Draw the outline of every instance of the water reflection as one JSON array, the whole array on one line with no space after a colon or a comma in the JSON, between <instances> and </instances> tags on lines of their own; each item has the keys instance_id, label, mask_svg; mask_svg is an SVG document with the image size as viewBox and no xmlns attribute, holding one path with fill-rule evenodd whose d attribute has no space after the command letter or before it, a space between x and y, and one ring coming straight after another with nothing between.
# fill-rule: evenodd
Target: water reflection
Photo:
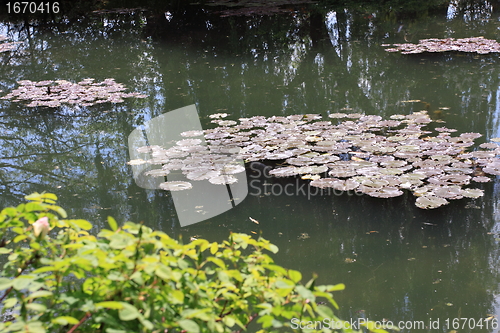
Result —
<instances>
[{"instance_id":1,"label":"water reflection","mask_svg":"<svg viewBox=\"0 0 500 333\"><path fill-rule=\"evenodd\" d=\"M0 115L1 139L0 205L16 204L23 194L44 190L57 193L71 215L88 218L99 228L108 214L123 220L144 221L153 227L185 239L197 235L214 240L225 239L229 231L260 232L281 247L277 261L283 265L319 274L321 283L345 282L348 289L337 297L345 318L365 316L371 319L410 320L464 316L480 319L495 313L499 289L498 234L500 230L500 182L481 185L486 193L483 199L455 202L436 211L423 211L413 206L414 198L408 195L388 200L349 195L307 196L307 191L292 196L259 193L249 187L249 196L237 207L211 220L181 229L169 193L136 187L128 165L127 138L134 128L165 112L195 103L204 129L212 126L207 115L217 112L229 112L232 118L310 113L359 112L387 117L396 113L406 114L425 109L436 119L461 132L479 132L486 135L478 143L500 136L500 89L498 57L455 54L405 56L386 53L380 43L416 42L422 38L478 36L494 39L498 33L498 13L491 3L483 2L454 2L432 19L395 18L376 11L365 12L341 8L327 8L321 13L297 13L272 17L238 17L222 18L194 8L185 15L172 9L169 16L153 17L140 13L61 20L54 25L3 24L2 29L10 38L26 42L19 51L0 55L0 88L5 93L15 87L17 80L65 79L76 82L91 76L100 81L110 76L135 91L150 95L147 100L89 108L33 109L18 103L3 101ZM416 103L402 102L408 100L422 100ZM248 217L258 220L260 225L253 223Z\"/></svg>"}]
</instances>

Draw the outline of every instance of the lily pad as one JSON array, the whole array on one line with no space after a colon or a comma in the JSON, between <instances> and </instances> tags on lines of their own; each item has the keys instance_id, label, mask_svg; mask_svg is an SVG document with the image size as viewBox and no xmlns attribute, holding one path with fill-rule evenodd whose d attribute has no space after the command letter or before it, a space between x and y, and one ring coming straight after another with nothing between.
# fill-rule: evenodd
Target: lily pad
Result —
<instances>
[{"instance_id":1,"label":"lily pad","mask_svg":"<svg viewBox=\"0 0 500 333\"><path fill-rule=\"evenodd\" d=\"M187 190L192 188L192 184L188 182L180 181L171 181L167 182L164 182L159 185L159 188L165 190L172 191L176 191Z\"/></svg>"},{"instance_id":2,"label":"lily pad","mask_svg":"<svg viewBox=\"0 0 500 333\"><path fill-rule=\"evenodd\" d=\"M446 199L435 196L430 195L428 196L422 196L416 199L416 206L423 209L434 209L447 204L449 203Z\"/></svg>"}]
</instances>

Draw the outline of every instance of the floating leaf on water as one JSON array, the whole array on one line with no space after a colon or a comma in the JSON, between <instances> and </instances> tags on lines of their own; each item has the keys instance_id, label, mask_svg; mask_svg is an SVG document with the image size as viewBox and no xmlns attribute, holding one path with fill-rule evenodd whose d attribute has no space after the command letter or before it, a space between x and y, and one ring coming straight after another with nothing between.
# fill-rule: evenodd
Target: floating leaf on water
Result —
<instances>
[{"instance_id":1,"label":"floating leaf on water","mask_svg":"<svg viewBox=\"0 0 500 333\"><path fill-rule=\"evenodd\" d=\"M159 163L164 165L161 167L165 170L178 170L182 168L185 165L183 161L179 159L172 159L165 162L163 162Z\"/></svg>"},{"instance_id":2,"label":"floating leaf on water","mask_svg":"<svg viewBox=\"0 0 500 333\"><path fill-rule=\"evenodd\" d=\"M460 138L465 139L474 139L478 138L482 136L480 133L468 132L470 133L464 133L460 134Z\"/></svg>"},{"instance_id":3,"label":"floating leaf on water","mask_svg":"<svg viewBox=\"0 0 500 333\"><path fill-rule=\"evenodd\" d=\"M159 177L168 175L170 172L169 170L161 169L153 169L155 170L151 170L144 173L146 176Z\"/></svg>"},{"instance_id":4,"label":"floating leaf on water","mask_svg":"<svg viewBox=\"0 0 500 333\"><path fill-rule=\"evenodd\" d=\"M388 181L374 178L362 182L362 185L367 187L376 188L381 188L389 185L389 183Z\"/></svg>"},{"instance_id":5,"label":"floating leaf on water","mask_svg":"<svg viewBox=\"0 0 500 333\"><path fill-rule=\"evenodd\" d=\"M222 120L217 123L221 126L232 126L237 124L237 122L236 121L228 120Z\"/></svg>"},{"instance_id":6,"label":"floating leaf on water","mask_svg":"<svg viewBox=\"0 0 500 333\"><path fill-rule=\"evenodd\" d=\"M354 168L342 167L334 167L336 168L331 168L329 172L328 173L329 175L334 177L345 178L355 176L358 174Z\"/></svg>"},{"instance_id":7,"label":"floating leaf on water","mask_svg":"<svg viewBox=\"0 0 500 333\"><path fill-rule=\"evenodd\" d=\"M132 166L145 164L146 162L145 160L141 159L133 159L135 160L131 160L127 162L128 165L132 165Z\"/></svg>"},{"instance_id":8,"label":"floating leaf on water","mask_svg":"<svg viewBox=\"0 0 500 333\"><path fill-rule=\"evenodd\" d=\"M192 131L187 131L180 133L181 136L186 137L193 137L200 136L204 135L204 132L199 130L190 130Z\"/></svg>"},{"instance_id":9,"label":"floating leaf on water","mask_svg":"<svg viewBox=\"0 0 500 333\"><path fill-rule=\"evenodd\" d=\"M441 199L457 199L464 195L478 195L476 191L466 192L461 188L470 182L471 174L476 174L475 181L485 181L490 178L481 177L481 172L500 175L500 146L492 143L480 145L484 149L496 149L491 151L464 152L466 147L474 145L474 139L481 135L477 133L464 133L455 138L449 135L456 130L441 127L436 129L439 134L435 136L421 129L432 121L425 110L407 115L393 115L390 120L383 120L380 116L357 114L332 114L330 118L339 119L337 126L328 121L316 121L320 115L304 115L242 118L239 123L228 120L215 119L219 127L195 133L185 132L180 136L205 135L207 146L201 146L202 139L181 139L170 149L141 147L138 152L151 153L153 158L146 163L163 164L162 169L167 171L181 169L188 178L193 180L212 179L217 183L218 171L227 174L245 171L244 165L234 164L234 156L250 161L284 160L268 173L276 177L285 177L299 175L304 179L312 180L311 186L330 187L341 190L355 189L372 196L386 198L403 194L401 189L408 189L418 197L426 197L418 201L419 205L428 209L444 204ZM318 178L327 170L333 178ZM339 120L348 117L354 120L343 121ZM222 185L228 182L220 180ZM392 130L397 125L400 129Z\"/></svg>"},{"instance_id":10,"label":"floating leaf on water","mask_svg":"<svg viewBox=\"0 0 500 333\"><path fill-rule=\"evenodd\" d=\"M243 172L245 172L245 168L243 165L239 164L228 164L223 166L222 170L221 170L223 174L235 174Z\"/></svg>"},{"instance_id":11,"label":"floating leaf on water","mask_svg":"<svg viewBox=\"0 0 500 333\"><path fill-rule=\"evenodd\" d=\"M211 183L217 185L224 185L236 183L238 180L237 178L231 175L222 175L214 177L213 177L207 180Z\"/></svg>"},{"instance_id":12,"label":"floating leaf on water","mask_svg":"<svg viewBox=\"0 0 500 333\"><path fill-rule=\"evenodd\" d=\"M482 176L475 176L477 177L473 177L472 180L473 181L481 183L489 182L492 180L488 177Z\"/></svg>"},{"instance_id":13,"label":"floating leaf on water","mask_svg":"<svg viewBox=\"0 0 500 333\"><path fill-rule=\"evenodd\" d=\"M210 179L216 177L220 175L220 171L213 170L209 169L201 169L189 172L186 174L186 178L197 181L201 180Z\"/></svg>"},{"instance_id":14,"label":"floating leaf on water","mask_svg":"<svg viewBox=\"0 0 500 333\"><path fill-rule=\"evenodd\" d=\"M200 144L203 141L199 139L184 139L176 142L177 145L182 146L192 146Z\"/></svg>"},{"instance_id":15,"label":"floating leaf on water","mask_svg":"<svg viewBox=\"0 0 500 333\"><path fill-rule=\"evenodd\" d=\"M449 203L446 199L437 197L435 196L430 195L428 196L422 196L416 199L416 206L423 209L434 209L447 204Z\"/></svg>"},{"instance_id":16,"label":"floating leaf on water","mask_svg":"<svg viewBox=\"0 0 500 333\"><path fill-rule=\"evenodd\" d=\"M437 39L439 38L421 39L418 44L407 43L399 44L393 44L391 48L386 48L385 51L390 52L401 52L401 54L414 54L428 52L446 52L450 51L459 52L474 52L480 54L486 54L491 52L496 53L500 52L500 44L494 40L490 40L480 36L480 37L458 38L460 39L451 38Z\"/></svg>"},{"instance_id":17,"label":"floating leaf on water","mask_svg":"<svg viewBox=\"0 0 500 333\"><path fill-rule=\"evenodd\" d=\"M305 114L304 117L305 118L308 120L317 120L322 118L323 117L319 114Z\"/></svg>"},{"instance_id":18,"label":"floating leaf on water","mask_svg":"<svg viewBox=\"0 0 500 333\"><path fill-rule=\"evenodd\" d=\"M390 160L386 161L381 161L380 164L385 167L390 168L396 168L401 167L407 165L407 162L402 160Z\"/></svg>"},{"instance_id":19,"label":"floating leaf on water","mask_svg":"<svg viewBox=\"0 0 500 333\"><path fill-rule=\"evenodd\" d=\"M495 157L496 155L496 153L495 152L485 151L474 151L473 153L472 151L472 156L476 158L482 158L480 159Z\"/></svg>"},{"instance_id":20,"label":"floating leaf on water","mask_svg":"<svg viewBox=\"0 0 500 333\"><path fill-rule=\"evenodd\" d=\"M306 180L316 180L321 178L322 177L316 174L315 175L311 174L307 174L302 176L301 175L301 179Z\"/></svg>"},{"instance_id":21,"label":"floating leaf on water","mask_svg":"<svg viewBox=\"0 0 500 333\"><path fill-rule=\"evenodd\" d=\"M481 197L484 195L484 191L480 189L464 189L462 192L464 197L471 198L476 198Z\"/></svg>"},{"instance_id":22,"label":"floating leaf on water","mask_svg":"<svg viewBox=\"0 0 500 333\"><path fill-rule=\"evenodd\" d=\"M125 87L121 84L116 82L112 79L107 79L99 83L92 83L94 79L86 79L76 84L63 80L52 81L50 80L35 82L28 80L21 81L20 86L2 99L24 100L31 101L27 106L34 107L38 106L53 107L59 107L62 103L67 104L78 104L81 106L90 106L106 102L119 103L124 102L123 98L129 98L131 97L142 98L147 96L136 93L124 93Z\"/></svg>"},{"instance_id":23,"label":"floating leaf on water","mask_svg":"<svg viewBox=\"0 0 500 333\"><path fill-rule=\"evenodd\" d=\"M322 179L317 179L310 182L309 184L312 186L322 188L333 187L333 181L339 179L333 178L320 178Z\"/></svg>"},{"instance_id":24,"label":"floating leaf on water","mask_svg":"<svg viewBox=\"0 0 500 333\"><path fill-rule=\"evenodd\" d=\"M269 172L270 175L274 175L276 177L288 177L293 176L298 174L298 168L290 166L288 167L283 167L274 169L270 171Z\"/></svg>"},{"instance_id":25,"label":"floating leaf on water","mask_svg":"<svg viewBox=\"0 0 500 333\"><path fill-rule=\"evenodd\" d=\"M364 192L362 193L365 193L369 195L369 196L381 198L388 198L395 197L403 195L403 191L400 190L396 187L380 187L382 188L378 188Z\"/></svg>"},{"instance_id":26,"label":"floating leaf on water","mask_svg":"<svg viewBox=\"0 0 500 333\"><path fill-rule=\"evenodd\" d=\"M273 160L277 160L286 159L292 156L292 152L288 151L285 151L283 152L267 153L265 156L266 159Z\"/></svg>"},{"instance_id":27,"label":"floating leaf on water","mask_svg":"<svg viewBox=\"0 0 500 333\"><path fill-rule=\"evenodd\" d=\"M455 129L451 129L444 127L438 127L440 128L435 128L436 131L441 132L446 132L450 133L458 131Z\"/></svg>"},{"instance_id":28,"label":"floating leaf on water","mask_svg":"<svg viewBox=\"0 0 500 333\"><path fill-rule=\"evenodd\" d=\"M344 191L348 191L353 190L359 187L360 183L357 182L351 179L343 180L338 179L333 181L332 182L332 187L337 190Z\"/></svg>"},{"instance_id":29,"label":"floating leaf on water","mask_svg":"<svg viewBox=\"0 0 500 333\"><path fill-rule=\"evenodd\" d=\"M466 185L470 183L470 181L471 177L467 175L457 174L453 174L449 175L439 175L431 177L427 180L431 183L439 185Z\"/></svg>"},{"instance_id":30,"label":"floating leaf on water","mask_svg":"<svg viewBox=\"0 0 500 333\"><path fill-rule=\"evenodd\" d=\"M380 174L389 175L400 175L405 171L401 168L383 168L379 169L379 171Z\"/></svg>"},{"instance_id":31,"label":"floating leaf on water","mask_svg":"<svg viewBox=\"0 0 500 333\"><path fill-rule=\"evenodd\" d=\"M460 199L463 197L463 193L462 189L458 186L443 186L438 188L433 191L434 195L441 198L452 199Z\"/></svg>"},{"instance_id":32,"label":"floating leaf on water","mask_svg":"<svg viewBox=\"0 0 500 333\"><path fill-rule=\"evenodd\" d=\"M167 181L169 182L164 182L159 185L159 188L164 190L173 191L178 191L190 189L192 188L192 184L188 182L182 181Z\"/></svg>"},{"instance_id":33,"label":"floating leaf on water","mask_svg":"<svg viewBox=\"0 0 500 333\"><path fill-rule=\"evenodd\" d=\"M329 115L329 118L339 119L342 118L346 118L347 116L346 114L342 113L333 113Z\"/></svg>"},{"instance_id":34,"label":"floating leaf on water","mask_svg":"<svg viewBox=\"0 0 500 333\"><path fill-rule=\"evenodd\" d=\"M228 116L228 114L226 113L217 113L215 114L209 115L209 118L216 119L220 118L224 118Z\"/></svg>"}]
</instances>

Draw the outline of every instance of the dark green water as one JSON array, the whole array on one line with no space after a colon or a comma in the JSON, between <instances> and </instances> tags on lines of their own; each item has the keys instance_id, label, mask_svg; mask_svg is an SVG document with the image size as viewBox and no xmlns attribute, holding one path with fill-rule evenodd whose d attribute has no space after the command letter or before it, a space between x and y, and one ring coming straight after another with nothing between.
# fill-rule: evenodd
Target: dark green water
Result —
<instances>
[{"instance_id":1,"label":"dark green water","mask_svg":"<svg viewBox=\"0 0 500 333\"><path fill-rule=\"evenodd\" d=\"M499 6L486 2L461 10L452 7L432 16L396 20L377 13L359 12L349 9L326 9L315 15L299 12L278 16L221 18L194 10L191 18L147 18L145 14L94 16L85 19L61 21L51 26L2 23L1 33L25 43L17 51L0 55L0 88L4 94L15 87L18 80L66 79L75 83L85 78L114 78L132 91L149 94L149 98L91 107L64 107L56 110L27 107L21 103L0 101L0 205L16 205L26 193L46 191L56 193L71 216L88 218L99 230L109 214L120 220L144 221L150 226L186 240L193 236L222 241L231 231L260 233L281 248L275 260L283 266L301 270L307 278L314 272L319 274L319 283L346 283L346 290L337 294L342 318L366 317L372 320L417 321L442 320L440 329L410 330L414 332L445 332L445 318L482 318L500 314L499 278L500 184L498 177L491 183L477 186L485 190L484 198L455 200L447 206L429 212L415 207L412 194L392 199L379 199L355 195L309 195L304 182L293 183L293 195L280 194L278 189L285 184L248 172L249 194L240 205L214 218L181 229L170 193L157 190L146 190L136 185L129 165L128 135L144 122L172 110L195 103L203 128L213 127L207 115L219 112L229 112L229 118L309 113L358 112L386 117L427 109L433 119L446 121L446 126L462 132L482 132L478 144L500 136L500 60L497 54L485 55L463 54L406 55L386 53L380 45L429 38L485 36L496 40L500 34ZM459 332L498 332L476 328ZM279 185L263 187L264 181ZM258 226L248 218L259 220Z\"/></svg>"}]
</instances>

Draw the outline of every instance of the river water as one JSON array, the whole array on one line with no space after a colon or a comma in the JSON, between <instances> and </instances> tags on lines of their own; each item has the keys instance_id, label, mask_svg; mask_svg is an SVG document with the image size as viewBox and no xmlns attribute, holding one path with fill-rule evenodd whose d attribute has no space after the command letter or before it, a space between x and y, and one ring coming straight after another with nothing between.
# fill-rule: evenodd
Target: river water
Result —
<instances>
[{"instance_id":1,"label":"river water","mask_svg":"<svg viewBox=\"0 0 500 333\"><path fill-rule=\"evenodd\" d=\"M129 164L129 135L139 126L167 112L195 104L202 128L211 128L209 114L225 112L232 121L242 117L318 113L357 112L385 117L427 110L432 118L460 131L483 133L478 144L500 136L500 61L497 54L484 55L451 53L406 55L386 52L380 44L414 42L424 38L471 37L499 38L500 32L499 6L486 2L470 2L468 6L459 6L453 1L447 8L416 16L400 17L346 8L321 8L313 14L300 9L276 16L221 16L197 8L185 15L172 11L153 18L142 12L98 14L78 19L60 19L52 24L1 22L0 32L20 44L15 51L0 54L0 87L2 96L17 86L17 80L67 80L75 83L89 77L100 81L112 77L131 91L147 94L147 99L128 99L124 103L93 106L66 106L54 109L27 107L25 103L1 100L0 125L0 203L4 206L17 204L27 193L44 191L56 193L71 216L90 219L98 230L106 225L104 221L109 214L122 221L142 221L177 238L203 237L212 241L225 239L230 231L261 234L281 248L275 259L278 264L304 272L305 279L317 272L319 284L346 283L346 290L336 295L342 318L414 323L440 319L439 329L415 329L411 332L447 331L445 319L462 318L483 319L500 313L499 278L500 180L477 185L486 192L483 198L454 200L449 205L429 211L416 208L411 193L392 199L377 199L351 193L321 195L301 180L275 181L258 171L247 169L248 194L237 206L198 223L181 227L172 195L166 191L146 189L136 184ZM460 332L499 332L477 327Z\"/></svg>"}]
</instances>

